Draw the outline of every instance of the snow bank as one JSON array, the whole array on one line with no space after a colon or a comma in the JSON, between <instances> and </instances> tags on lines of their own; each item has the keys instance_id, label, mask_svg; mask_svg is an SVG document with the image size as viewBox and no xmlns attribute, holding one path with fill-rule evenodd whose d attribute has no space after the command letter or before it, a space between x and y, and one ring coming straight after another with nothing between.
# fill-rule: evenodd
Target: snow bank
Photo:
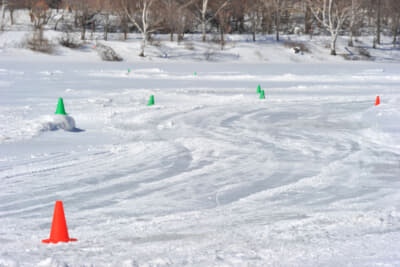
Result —
<instances>
[{"instance_id":1,"label":"snow bank","mask_svg":"<svg viewBox=\"0 0 400 267\"><path fill-rule=\"evenodd\" d=\"M69 116L59 115L57 114L52 116L43 116L38 119L34 120L23 120L16 118L11 128L11 125L0 130L0 143L7 142L14 142L29 139L39 135L44 132L60 130L71 131L77 130L75 127L75 121L73 117Z\"/></svg>"},{"instance_id":2,"label":"snow bank","mask_svg":"<svg viewBox=\"0 0 400 267\"><path fill-rule=\"evenodd\" d=\"M19 264L14 260L10 258L2 256L1 258L0 256L0 266L3 267L19 267Z\"/></svg>"},{"instance_id":3,"label":"snow bank","mask_svg":"<svg viewBox=\"0 0 400 267\"><path fill-rule=\"evenodd\" d=\"M56 114L50 118L50 120L45 121L41 123L41 131L55 130L62 129L67 131L71 131L75 129L75 122L73 118L74 117Z\"/></svg>"},{"instance_id":4,"label":"snow bank","mask_svg":"<svg viewBox=\"0 0 400 267\"><path fill-rule=\"evenodd\" d=\"M47 259L41 261L35 266L40 267L68 267L68 264L63 262L61 262L55 259L51 258L47 258Z\"/></svg>"},{"instance_id":5,"label":"snow bank","mask_svg":"<svg viewBox=\"0 0 400 267\"><path fill-rule=\"evenodd\" d=\"M369 129L365 131L365 134L377 142L382 143L390 144L394 147L398 149L400 148L400 111L398 107L400 106L400 97L395 97L391 98L388 96L381 96L380 98L381 104L370 108L363 113L362 116L363 121L369 125L371 125Z\"/></svg>"}]
</instances>

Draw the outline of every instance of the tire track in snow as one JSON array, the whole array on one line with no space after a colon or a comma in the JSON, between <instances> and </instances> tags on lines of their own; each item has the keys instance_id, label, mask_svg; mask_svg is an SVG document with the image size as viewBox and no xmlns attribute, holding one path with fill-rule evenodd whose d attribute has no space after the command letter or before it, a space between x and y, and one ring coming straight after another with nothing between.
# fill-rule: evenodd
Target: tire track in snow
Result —
<instances>
[{"instance_id":1,"label":"tire track in snow","mask_svg":"<svg viewBox=\"0 0 400 267\"><path fill-rule=\"evenodd\" d=\"M177 172L183 171L189 165L191 158L187 156L185 151L179 151L165 143L163 145L165 150L171 150L167 156L169 158L157 158L152 152L152 155L145 155L142 159L134 164L125 159L136 154L132 155L129 150L115 155L106 151L92 155L84 155L73 163L66 157L61 159L66 162L59 166L54 166L53 162L38 162L38 166L43 166L53 165L51 168L43 168L29 167L32 169L7 178L10 180L30 178L31 180L40 179L47 173L57 173L57 177L63 177L58 181L52 181L50 185L44 186L46 180L36 181L31 181L35 186L30 194L35 197L27 199L23 195L13 194L12 200L8 196L1 202L0 209L0 217L21 214L29 214L30 210L36 211L43 204L45 208L50 201L56 196L62 196L71 203L75 204L77 208L83 209L88 209L110 205L114 203L112 199L124 200L124 197L118 197L118 195L128 192L133 195L127 196L128 199L136 196L149 194L153 191L157 191L158 187L141 191L138 186L162 181ZM164 160L166 165L161 168L158 162ZM160 169L151 173L152 169ZM142 152L147 148L144 144L143 150ZM153 156L152 160L148 156ZM95 170L100 166L100 170ZM80 170L85 170L81 174ZM155 152L162 152L158 150Z\"/></svg>"}]
</instances>

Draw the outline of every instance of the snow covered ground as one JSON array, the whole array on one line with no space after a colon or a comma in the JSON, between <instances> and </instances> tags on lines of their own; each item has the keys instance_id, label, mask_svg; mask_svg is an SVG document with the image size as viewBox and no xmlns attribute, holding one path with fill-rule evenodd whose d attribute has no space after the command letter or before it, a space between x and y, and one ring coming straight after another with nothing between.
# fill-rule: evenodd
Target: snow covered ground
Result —
<instances>
[{"instance_id":1,"label":"snow covered ground","mask_svg":"<svg viewBox=\"0 0 400 267\"><path fill-rule=\"evenodd\" d=\"M342 57L330 57L320 51L312 55L296 55L281 46L269 46L261 41L257 44L242 42L215 56L214 64L202 59L206 46L194 54L185 54L186 49L169 51L180 55L164 58L157 47L149 47L149 56L144 59L137 58L137 47L115 41L112 47L126 59L123 63L103 63L89 45L79 51L58 47L56 56L37 54L10 44L24 34L17 32L0 34L0 216L0 266L322 266L400 266L400 64L386 62L396 57L381 52L382 63L345 61ZM79 242L52 244L44 244L40 241L49 237L55 200L63 200L70 236ZM67 113L75 120L76 126L71 132L62 130L62 124L54 115L59 97L63 97ZM266 100L260 100L256 91L258 83L266 91ZM146 106L150 95L155 95L155 106ZM375 99L379 94L382 104L374 107Z\"/></svg>"}]
</instances>

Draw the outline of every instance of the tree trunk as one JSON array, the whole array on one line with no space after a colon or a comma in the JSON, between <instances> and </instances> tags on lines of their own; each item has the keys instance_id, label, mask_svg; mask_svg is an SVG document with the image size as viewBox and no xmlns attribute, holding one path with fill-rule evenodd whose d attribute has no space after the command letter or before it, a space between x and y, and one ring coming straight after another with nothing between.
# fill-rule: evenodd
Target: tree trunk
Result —
<instances>
[{"instance_id":1,"label":"tree trunk","mask_svg":"<svg viewBox=\"0 0 400 267\"><path fill-rule=\"evenodd\" d=\"M3 31L4 29L4 21L5 13L6 3L3 2L1 6L0 21L0 31Z\"/></svg>"},{"instance_id":2,"label":"tree trunk","mask_svg":"<svg viewBox=\"0 0 400 267\"><path fill-rule=\"evenodd\" d=\"M280 8L278 7L276 11L276 41L280 41L279 30L280 32Z\"/></svg>"},{"instance_id":3,"label":"tree trunk","mask_svg":"<svg viewBox=\"0 0 400 267\"><path fill-rule=\"evenodd\" d=\"M353 41L354 32L355 16L355 9L354 0L350 0L352 1L351 13L350 26L350 34L348 44L349 47L353 47L354 46Z\"/></svg>"},{"instance_id":4,"label":"tree trunk","mask_svg":"<svg viewBox=\"0 0 400 267\"><path fill-rule=\"evenodd\" d=\"M39 41L41 46L44 40L44 32L43 27L41 24L39 27Z\"/></svg>"},{"instance_id":5,"label":"tree trunk","mask_svg":"<svg viewBox=\"0 0 400 267\"><path fill-rule=\"evenodd\" d=\"M201 24L202 28L202 41L205 42L206 40L206 26L205 19L206 18L202 19L202 26Z\"/></svg>"},{"instance_id":6,"label":"tree trunk","mask_svg":"<svg viewBox=\"0 0 400 267\"><path fill-rule=\"evenodd\" d=\"M397 42L397 37L400 26L399 23L400 25L400 16L398 16L395 20L394 24L393 35L393 46L395 49Z\"/></svg>"},{"instance_id":7,"label":"tree trunk","mask_svg":"<svg viewBox=\"0 0 400 267\"><path fill-rule=\"evenodd\" d=\"M76 9L74 19L74 25L76 29L78 26L78 20L79 20L78 16L78 12Z\"/></svg>"},{"instance_id":8,"label":"tree trunk","mask_svg":"<svg viewBox=\"0 0 400 267\"><path fill-rule=\"evenodd\" d=\"M253 42L256 42L256 23L255 19L257 18L252 18L252 36Z\"/></svg>"},{"instance_id":9,"label":"tree trunk","mask_svg":"<svg viewBox=\"0 0 400 267\"><path fill-rule=\"evenodd\" d=\"M145 32L142 33L142 38L143 40L142 41L141 48L139 56L143 57L145 56L144 51L145 51L146 43L148 38L148 34Z\"/></svg>"},{"instance_id":10,"label":"tree trunk","mask_svg":"<svg viewBox=\"0 0 400 267\"><path fill-rule=\"evenodd\" d=\"M10 21L11 25L14 25L14 19L13 12L14 14L14 9L10 9Z\"/></svg>"},{"instance_id":11,"label":"tree trunk","mask_svg":"<svg viewBox=\"0 0 400 267\"><path fill-rule=\"evenodd\" d=\"M201 18L202 36L202 41L205 42L206 40L206 13L208 4L208 0L203 0L202 3Z\"/></svg>"},{"instance_id":12,"label":"tree trunk","mask_svg":"<svg viewBox=\"0 0 400 267\"><path fill-rule=\"evenodd\" d=\"M350 34L348 44L349 47L353 47L354 46L353 39L353 31L354 30L350 29Z\"/></svg>"},{"instance_id":13,"label":"tree trunk","mask_svg":"<svg viewBox=\"0 0 400 267\"><path fill-rule=\"evenodd\" d=\"M84 18L80 19L82 20L81 23L81 40L85 41L83 40L85 40L85 36L86 32L85 22Z\"/></svg>"},{"instance_id":14,"label":"tree trunk","mask_svg":"<svg viewBox=\"0 0 400 267\"><path fill-rule=\"evenodd\" d=\"M178 34L177 41L179 45L182 40L183 42L184 37L184 33L181 32Z\"/></svg>"},{"instance_id":15,"label":"tree trunk","mask_svg":"<svg viewBox=\"0 0 400 267\"><path fill-rule=\"evenodd\" d=\"M109 19L109 14L107 14L105 18L104 31L104 40L107 41L108 39L108 35Z\"/></svg>"},{"instance_id":16,"label":"tree trunk","mask_svg":"<svg viewBox=\"0 0 400 267\"><path fill-rule=\"evenodd\" d=\"M338 55L336 53L336 48L337 34L335 34L331 36L331 52L330 54L334 56Z\"/></svg>"},{"instance_id":17,"label":"tree trunk","mask_svg":"<svg viewBox=\"0 0 400 267\"><path fill-rule=\"evenodd\" d=\"M124 40L127 40L128 30L128 23L126 17L123 17L121 23L122 28L124 35Z\"/></svg>"},{"instance_id":18,"label":"tree trunk","mask_svg":"<svg viewBox=\"0 0 400 267\"><path fill-rule=\"evenodd\" d=\"M63 21L63 16L61 16L61 18L56 21L54 28L55 32L57 29L58 24L62 19Z\"/></svg>"},{"instance_id":19,"label":"tree trunk","mask_svg":"<svg viewBox=\"0 0 400 267\"><path fill-rule=\"evenodd\" d=\"M311 26L312 22L311 17L312 16L311 9L307 6L305 14L305 26L304 24L305 30L305 34L309 34L311 30Z\"/></svg>"},{"instance_id":20,"label":"tree trunk","mask_svg":"<svg viewBox=\"0 0 400 267\"><path fill-rule=\"evenodd\" d=\"M105 24L104 29L104 40L107 41L108 39L108 24Z\"/></svg>"},{"instance_id":21,"label":"tree trunk","mask_svg":"<svg viewBox=\"0 0 400 267\"><path fill-rule=\"evenodd\" d=\"M381 36L381 0L378 0L377 14L376 29L376 43L380 45L381 43L380 34Z\"/></svg>"},{"instance_id":22,"label":"tree trunk","mask_svg":"<svg viewBox=\"0 0 400 267\"><path fill-rule=\"evenodd\" d=\"M220 38L221 38L220 42L221 46L221 50L225 49L224 48L225 43L224 38L224 28L221 24L220 26Z\"/></svg>"},{"instance_id":23,"label":"tree trunk","mask_svg":"<svg viewBox=\"0 0 400 267\"><path fill-rule=\"evenodd\" d=\"M241 35L244 31L245 33L244 24L244 17L242 16L240 16L239 21L239 26L238 30Z\"/></svg>"}]
</instances>

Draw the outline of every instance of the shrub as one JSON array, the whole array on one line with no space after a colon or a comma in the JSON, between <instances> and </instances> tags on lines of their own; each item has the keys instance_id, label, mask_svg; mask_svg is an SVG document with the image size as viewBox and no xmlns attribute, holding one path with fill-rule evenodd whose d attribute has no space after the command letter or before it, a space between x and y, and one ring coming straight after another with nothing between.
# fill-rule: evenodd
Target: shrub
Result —
<instances>
[{"instance_id":1,"label":"shrub","mask_svg":"<svg viewBox=\"0 0 400 267\"><path fill-rule=\"evenodd\" d=\"M358 50L360 55L364 57L369 59L371 58L371 54L369 52L366 48L359 48Z\"/></svg>"},{"instance_id":2,"label":"shrub","mask_svg":"<svg viewBox=\"0 0 400 267\"><path fill-rule=\"evenodd\" d=\"M306 52L310 52L308 48L304 43L292 41L287 41L283 43L284 47L290 48L293 49L295 53L299 53L302 52L302 53Z\"/></svg>"},{"instance_id":3,"label":"shrub","mask_svg":"<svg viewBox=\"0 0 400 267\"><path fill-rule=\"evenodd\" d=\"M111 47L103 45L104 44L97 44L96 47L96 49L98 53L102 60L107 61L121 61L124 59L118 55Z\"/></svg>"},{"instance_id":4,"label":"shrub","mask_svg":"<svg viewBox=\"0 0 400 267\"><path fill-rule=\"evenodd\" d=\"M80 48L82 44L81 42L72 36L71 35L69 32L65 32L61 38L59 40L60 45L61 45L68 48L75 49Z\"/></svg>"},{"instance_id":5,"label":"shrub","mask_svg":"<svg viewBox=\"0 0 400 267\"><path fill-rule=\"evenodd\" d=\"M149 44L155 47L160 47L162 46L162 42L160 40L156 40L152 38L150 39L149 40Z\"/></svg>"},{"instance_id":6,"label":"shrub","mask_svg":"<svg viewBox=\"0 0 400 267\"><path fill-rule=\"evenodd\" d=\"M357 49L358 54L349 53L351 54L345 54L343 55L344 59L349 60L355 61L364 60L371 60L372 57L368 50L365 48L360 47L358 48Z\"/></svg>"},{"instance_id":7,"label":"shrub","mask_svg":"<svg viewBox=\"0 0 400 267\"><path fill-rule=\"evenodd\" d=\"M194 49L195 51L195 48L193 42L186 41L185 43L184 41L184 45L185 49L193 51Z\"/></svg>"},{"instance_id":8,"label":"shrub","mask_svg":"<svg viewBox=\"0 0 400 267\"><path fill-rule=\"evenodd\" d=\"M33 51L41 52L42 53L53 54L54 52L54 47L47 39L43 37L43 35L35 31L32 35L25 40L24 45L24 46Z\"/></svg>"},{"instance_id":9,"label":"shrub","mask_svg":"<svg viewBox=\"0 0 400 267\"><path fill-rule=\"evenodd\" d=\"M208 47L207 46L207 50L204 53L204 57L206 61L213 61L216 54L216 48L210 43Z\"/></svg>"}]
</instances>

